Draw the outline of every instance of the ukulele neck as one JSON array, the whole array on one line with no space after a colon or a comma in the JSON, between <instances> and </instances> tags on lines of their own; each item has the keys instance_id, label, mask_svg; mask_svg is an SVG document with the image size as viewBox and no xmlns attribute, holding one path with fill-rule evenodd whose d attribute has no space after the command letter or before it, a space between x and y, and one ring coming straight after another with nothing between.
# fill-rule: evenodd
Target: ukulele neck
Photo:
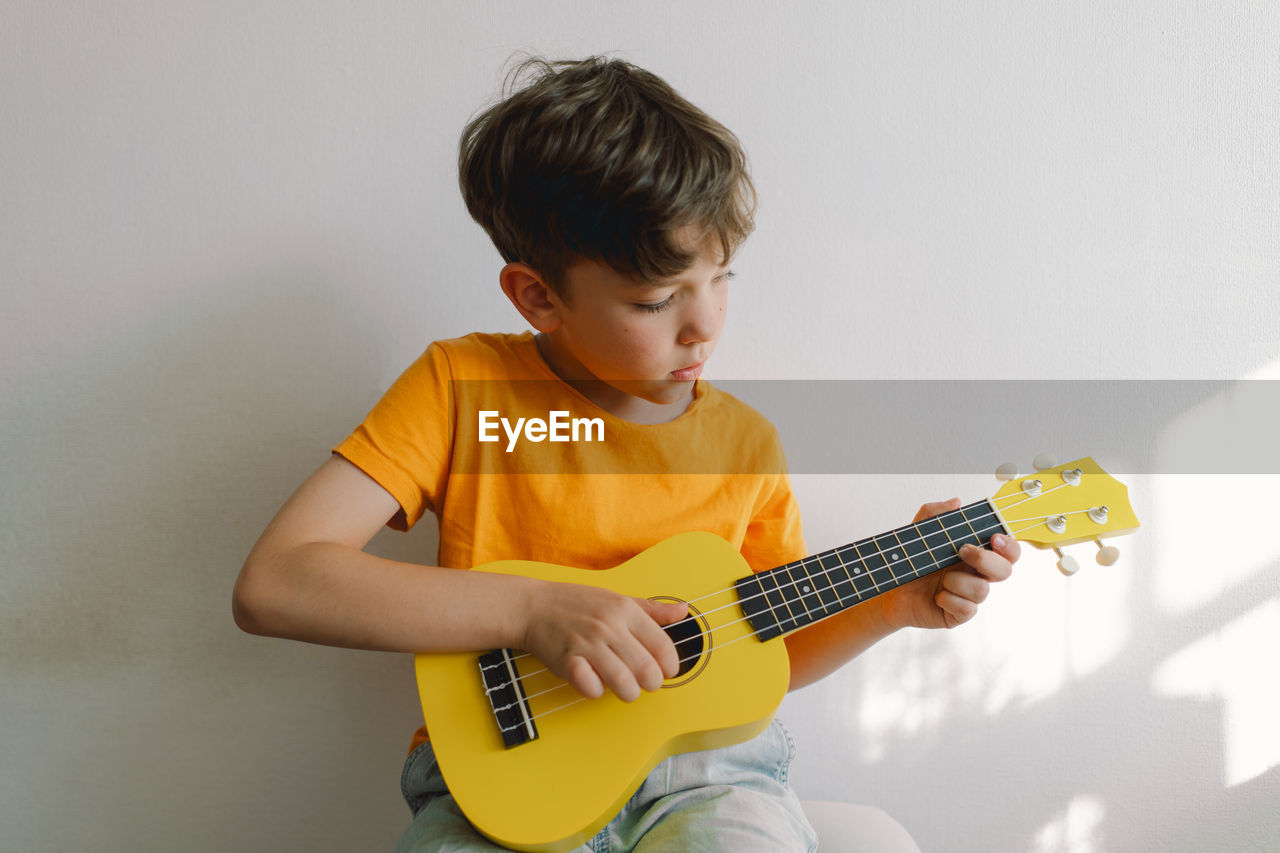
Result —
<instances>
[{"instance_id":1,"label":"ukulele neck","mask_svg":"<svg viewBox=\"0 0 1280 853\"><path fill-rule=\"evenodd\" d=\"M1010 532L990 502L985 499L942 514L739 579L735 583L741 605L756 635L764 641L796 631L894 588L960 562L959 549L967 544L988 548L992 534Z\"/></svg>"}]
</instances>

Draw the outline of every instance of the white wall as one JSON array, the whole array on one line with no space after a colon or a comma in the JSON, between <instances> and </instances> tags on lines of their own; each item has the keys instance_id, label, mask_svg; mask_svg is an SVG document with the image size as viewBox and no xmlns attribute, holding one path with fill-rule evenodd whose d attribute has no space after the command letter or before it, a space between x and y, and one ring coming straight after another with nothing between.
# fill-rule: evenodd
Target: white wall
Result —
<instances>
[{"instance_id":1,"label":"white wall","mask_svg":"<svg viewBox=\"0 0 1280 853\"><path fill-rule=\"evenodd\" d=\"M396 785L404 747L418 716L408 659L251 638L233 627L228 596L240 562L271 513L431 338L520 327L496 286L497 256L461 206L452 169L457 135L470 113L497 92L508 56L522 48L557 56L611 51L655 70L742 136L762 195L758 229L737 266L732 319L711 378L1231 379L1280 373L1280 62L1280 16L1274 4L770 3L291 3L5 4L0 39L0 431L0 720L0 818L6 850L386 850L408 818ZM975 623L953 632L900 634L783 707L803 749L793 777L802 796L873 803L892 811L928 851L1264 850L1280 832L1280 695L1263 653L1280 643L1280 551L1271 540L1275 452L1258 459L1265 478L1127 472L1143 526L1119 566L1062 580L1042 554L1028 556ZM797 476L811 547L827 547L901 523L927 498L987 495L995 481L965 474L870 476ZM375 548L410 560L431 558L433 531L379 535ZM966 429L931 410L912 428ZM1191 410L1155 439L1172 441L1202 414ZM1008 451L1025 465L1040 438ZM1062 446L1064 457L1107 449ZM1019 404L998 398L993 418Z\"/></svg>"}]
</instances>

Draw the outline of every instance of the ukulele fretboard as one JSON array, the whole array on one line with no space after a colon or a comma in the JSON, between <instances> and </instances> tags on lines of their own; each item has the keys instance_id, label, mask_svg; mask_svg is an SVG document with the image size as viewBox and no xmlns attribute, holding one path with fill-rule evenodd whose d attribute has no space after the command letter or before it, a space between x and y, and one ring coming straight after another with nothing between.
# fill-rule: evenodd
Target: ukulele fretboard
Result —
<instances>
[{"instance_id":1,"label":"ukulele fretboard","mask_svg":"<svg viewBox=\"0 0 1280 853\"><path fill-rule=\"evenodd\" d=\"M958 551L965 543L988 548L991 535L1007 531L989 501L983 500L940 515L743 578L735 583L744 612L760 640L767 640L797 630L903 584L960 562Z\"/></svg>"}]
</instances>

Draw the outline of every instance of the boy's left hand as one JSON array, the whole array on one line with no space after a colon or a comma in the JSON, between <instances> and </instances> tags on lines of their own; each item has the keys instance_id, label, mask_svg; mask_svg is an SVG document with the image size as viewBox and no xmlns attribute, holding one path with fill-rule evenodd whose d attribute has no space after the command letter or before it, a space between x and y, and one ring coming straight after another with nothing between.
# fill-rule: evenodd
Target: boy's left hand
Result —
<instances>
[{"instance_id":1,"label":"boy's left hand","mask_svg":"<svg viewBox=\"0 0 1280 853\"><path fill-rule=\"evenodd\" d=\"M991 583L1006 580L1012 573L1012 565L1020 557L1020 544L1008 535L998 534L992 537L992 550L967 545L960 553L963 563L910 582L881 596L884 617L891 627L951 628L968 621L977 613L978 607L989 595ZM958 498L941 502L925 503L916 515L915 522L958 508L962 502Z\"/></svg>"}]
</instances>

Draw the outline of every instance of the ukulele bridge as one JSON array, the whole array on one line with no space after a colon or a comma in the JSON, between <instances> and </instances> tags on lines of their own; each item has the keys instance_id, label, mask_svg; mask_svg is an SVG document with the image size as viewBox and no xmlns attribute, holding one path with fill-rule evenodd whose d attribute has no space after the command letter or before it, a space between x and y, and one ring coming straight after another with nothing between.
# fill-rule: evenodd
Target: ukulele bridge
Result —
<instances>
[{"instance_id":1,"label":"ukulele bridge","mask_svg":"<svg viewBox=\"0 0 1280 853\"><path fill-rule=\"evenodd\" d=\"M537 739L538 733L527 699L513 660L512 649L500 649L481 655L478 660L485 691L504 744L509 749Z\"/></svg>"}]
</instances>

